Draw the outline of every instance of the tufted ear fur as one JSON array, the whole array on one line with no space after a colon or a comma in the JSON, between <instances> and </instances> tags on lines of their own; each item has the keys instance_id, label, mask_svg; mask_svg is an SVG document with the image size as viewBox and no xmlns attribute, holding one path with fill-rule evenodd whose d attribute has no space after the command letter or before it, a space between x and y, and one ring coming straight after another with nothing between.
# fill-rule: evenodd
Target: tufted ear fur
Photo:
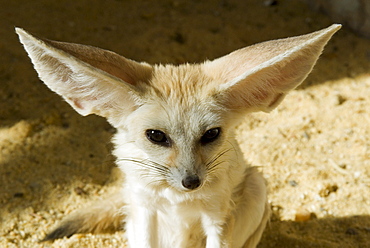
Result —
<instances>
[{"instance_id":1,"label":"tufted ear fur","mask_svg":"<svg viewBox=\"0 0 370 248\"><path fill-rule=\"evenodd\" d=\"M322 52L323 48L331 37L341 26L336 24L324 29L313 33L295 37L264 42L235 51L225 56L204 64L204 70L206 74L222 81L217 90L218 95L226 106L231 109L238 110L259 111L260 110L268 112L275 108L283 99L287 92L297 87L308 75Z\"/></svg>"},{"instance_id":2,"label":"tufted ear fur","mask_svg":"<svg viewBox=\"0 0 370 248\"><path fill-rule=\"evenodd\" d=\"M94 47L76 44L59 42L41 39L37 38L20 28L16 28L16 31L29 56L30 57L39 76L49 88L61 96L81 115L96 114L106 117L113 126L118 127L123 119L123 117L132 111L137 106L140 93L139 86L150 80L152 72L152 67L148 64L136 62L125 58L115 53Z\"/></svg>"}]
</instances>

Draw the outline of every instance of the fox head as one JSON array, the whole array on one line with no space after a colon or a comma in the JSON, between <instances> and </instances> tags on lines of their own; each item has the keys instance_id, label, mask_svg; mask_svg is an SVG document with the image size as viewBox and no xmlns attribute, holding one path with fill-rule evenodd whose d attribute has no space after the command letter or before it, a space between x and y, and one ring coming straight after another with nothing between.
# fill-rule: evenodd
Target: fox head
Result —
<instances>
[{"instance_id":1,"label":"fox head","mask_svg":"<svg viewBox=\"0 0 370 248\"><path fill-rule=\"evenodd\" d=\"M142 181L159 187L170 188L180 192L194 191L222 180L224 174L239 163L235 156L237 147L233 138L233 132L242 114L255 111L270 111L278 105L289 91L297 87L309 74L327 42L336 31L340 29L340 25L333 25L327 28L307 35L265 42L238 50L220 58L200 64L166 65L151 65L130 60L112 52L89 46L59 42L36 38L20 28L15 28L42 81L53 91L60 95L81 115L97 114L104 117L118 130L114 139L116 160L126 174L136 175Z\"/></svg>"}]
</instances>

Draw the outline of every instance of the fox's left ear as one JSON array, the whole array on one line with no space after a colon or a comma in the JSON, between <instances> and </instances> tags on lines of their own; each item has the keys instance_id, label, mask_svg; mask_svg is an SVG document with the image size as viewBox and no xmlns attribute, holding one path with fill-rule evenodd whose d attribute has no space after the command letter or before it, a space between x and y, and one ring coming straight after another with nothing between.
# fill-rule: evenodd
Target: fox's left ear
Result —
<instances>
[{"instance_id":1,"label":"fox's left ear","mask_svg":"<svg viewBox=\"0 0 370 248\"><path fill-rule=\"evenodd\" d=\"M127 116L139 106L141 97L143 85L151 79L153 67L145 63L139 63L125 58L115 53L98 48L89 46L41 39L34 36L20 28L15 29L36 70L40 78L50 89L63 97L76 111L82 115L96 114L105 117L115 127L119 127Z\"/></svg>"},{"instance_id":2,"label":"fox's left ear","mask_svg":"<svg viewBox=\"0 0 370 248\"><path fill-rule=\"evenodd\" d=\"M210 62L206 62L203 66L205 73L221 82L216 90L216 95L226 107L235 110L263 111L268 112L275 108L283 99L287 92L297 87L308 76L326 44L331 37L341 26L336 24L324 29L310 34L283 39L270 41L258 44L238 50L225 56Z\"/></svg>"}]
</instances>

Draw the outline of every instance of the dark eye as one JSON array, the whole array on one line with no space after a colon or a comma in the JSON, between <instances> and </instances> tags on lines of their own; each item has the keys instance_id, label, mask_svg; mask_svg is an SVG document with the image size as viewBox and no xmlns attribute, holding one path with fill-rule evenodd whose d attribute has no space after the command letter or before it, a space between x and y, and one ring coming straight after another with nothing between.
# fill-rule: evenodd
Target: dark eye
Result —
<instances>
[{"instance_id":1,"label":"dark eye","mask_svg":"<svg viewBox=\"0 0 370 248\"><path fill-rule=\"evenodd\" d=\"M149 129L151 130L146 130L146 137L153 143L159 145L168 147L170 144L169 140L164 132L163 132L159 130L153 130Z\"/></svg>"},{"instance_id":2,"label":"dark eye","mask_svg":"<svg viewBox=\"0 0 370 248\"><path fill-rule=\"evenodd\" d=\"M201 142L202 144L206 144L214 141L219 137L221 130L220 128L214 128L207 130L201 138Z\"/></svg>"}]
</instances>

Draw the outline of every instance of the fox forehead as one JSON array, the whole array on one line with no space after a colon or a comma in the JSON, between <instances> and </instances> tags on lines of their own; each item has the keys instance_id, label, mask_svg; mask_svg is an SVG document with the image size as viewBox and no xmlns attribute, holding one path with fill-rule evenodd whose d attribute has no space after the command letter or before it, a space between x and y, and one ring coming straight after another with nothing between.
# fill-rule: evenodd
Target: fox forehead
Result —
<instances>
[{"instance_id":1,"label":"fox forehead","mask_svg":"<svg viewBox=\"0 0 370 248\"><path fill-rule=\"evenodd\" d=\"M165 99L166 101L181 104L185 107L194 104L194 102L201 102L211 98L215 93L215 88L219 82L216 82L216 79L208 75L204 72L202 64L183 64L178 66L170 65L155 65L153 68L153 72L152 77L149 82L150 88L150 95L161 99Z\"/></svg>"},{"instance_id":2,"label":"fox forehead","mask_svg":"<svg viewBox=\"0 0 370 248\"><path fill-rule=\"evenodd\" d=\"M148 87L144 90L143 103L135 112L134 117L136 123L140 123L149 129L158 129L173 133L184 133L184 130L203 133L208 128L215 127L221 125L221 117L226 108L219 104L212 86L215 82L212 78L204 74L200 65L193 65L185 64L178 66L169 65L163 66L161 65L155 66L152 77L148 83Z\"/></svg>"}]
</instances>

